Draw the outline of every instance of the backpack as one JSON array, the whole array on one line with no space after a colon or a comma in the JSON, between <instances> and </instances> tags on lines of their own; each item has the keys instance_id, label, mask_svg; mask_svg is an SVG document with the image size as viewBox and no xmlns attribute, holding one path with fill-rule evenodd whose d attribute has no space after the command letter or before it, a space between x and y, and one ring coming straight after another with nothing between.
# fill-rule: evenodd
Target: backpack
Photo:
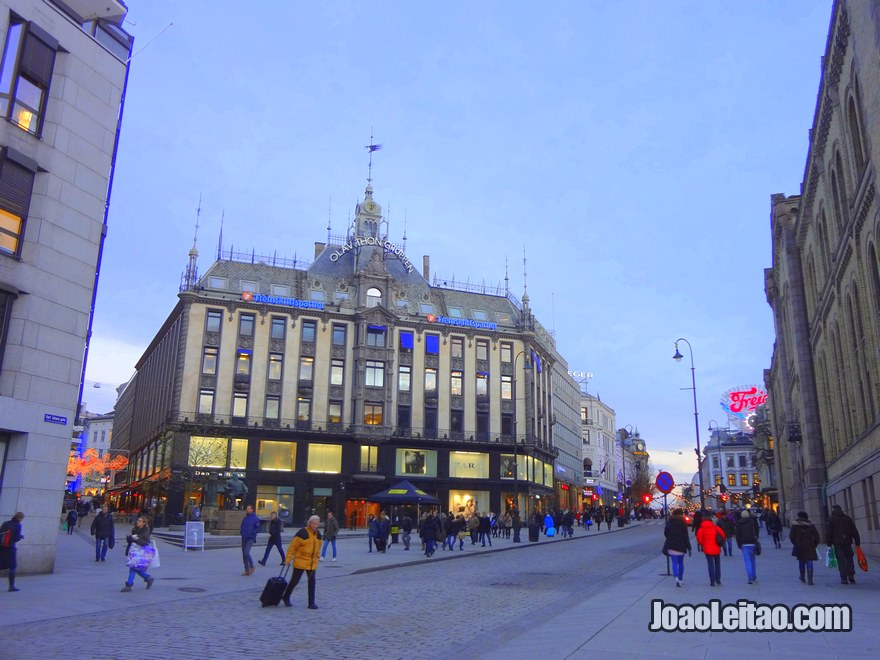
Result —
<instances>
[{"instance_id":1,"label":"backpack","mask_svg":"<svg viewBox=\"0 0 880 660\"><path fill-rule=\"evenodd\" d=\"M7 548L11 548L14 544L12 536L12 527L8 520L0 526L0 547Z\"/></svg>"}]
</instances>

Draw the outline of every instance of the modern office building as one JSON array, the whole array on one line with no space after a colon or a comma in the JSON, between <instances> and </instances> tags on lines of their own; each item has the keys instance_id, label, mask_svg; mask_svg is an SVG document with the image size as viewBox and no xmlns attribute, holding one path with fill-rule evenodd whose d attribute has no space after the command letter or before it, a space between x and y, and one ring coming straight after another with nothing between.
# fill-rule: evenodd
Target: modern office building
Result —
<instances>
[{"instance_id":1,"label":"modern office building","mask_svg":"<svg viewBox=\"0 0 880 660\"><path fill-rule=\"evenodd\" d=\"M880 227L880 205L877 193L877 167L880 160L880 22L877 3L870 0L836 0L833 8L800 194L787 197L779 193L771 197L772 267L765 271L765 290L774 318L776 338L770 371L764 374L780 481L780 507L789 523L799 510L806 510L814 522L825 520L829 506L838 503L853 517L862 534L862 545L873 554L880 554L880 518L877 511L880 488L880 400L880 267L877 238Z\"/></svg>"},{"instance_id":2,"label":"modern office building","mask_svg":"<svg viewBox=\"0 0 880 660\"><path fill-rule=\"evenodd\" d=\"M27 550L19 555L21 572L53 571L59 517L66 484L65 478L104 239L132 39L121 27L127 8L117 0L0 0L0 37L3 49L0 76L0 163L0 518L5 520L18 510L24 512Z\"/></svg>"},{"instance_id":3,"label":"modern office building","mask_svg":"<svg viewBox=\"0 0 880 660\"><path fill-rule=\"evenodd\" d=\"M563 357L556 352L552 342L547 342L551 348L553 356L552 379L553 389L552 414L554 446L559 450L555 466L556 508L563 509L580 510L583 502L583 459L581 434L580 391L579 386L568 372L568 366Z\"/></svg>"},{"instance_id":4,"label":"modern office building","mask_svg":"<svg viewBox=\"0 0 880 660\"><path fill-rule=\"evenodd\" d=\"M198 504L209 523L217 508L253 503L261 516L276 509L283 520L298 523L331 507L346 525L364 526L366 514L377 509L367 497L405 478L441 501L443 510L500 512L518 502L521 513L541 508L554 489L555 446L553 416L553 339L532 314L527 294L520 301L508 290L431 279L429 258L424 256L421 272L407 257L404 245L389 241L386 223L369 181L347 235L316 244L313 264L222 253L201 277L197 277L197 251L194 245L176 305L137 364L136 373L117 401L113 446L130 451L128 482L113 492L123 508L147 506L175 517ZM232 478L246 485L247 494L225 490Z\"/></svg>"}]
</instances>

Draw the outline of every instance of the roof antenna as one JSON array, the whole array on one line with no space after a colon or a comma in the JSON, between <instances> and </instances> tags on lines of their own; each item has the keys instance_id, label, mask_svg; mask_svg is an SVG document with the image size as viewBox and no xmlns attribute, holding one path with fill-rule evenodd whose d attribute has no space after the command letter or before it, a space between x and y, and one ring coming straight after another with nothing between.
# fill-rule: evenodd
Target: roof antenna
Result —
<instances>
[{"instance_id":1,"label":"roof antenna","mask_svg":"<svg viewBox=\"0 0 880 660\"><path fill-rule=\"evenodd\" d=\"M407 229L407 213L408 209L405 206L404 217L404 230L402 240L404 254L406 251L406 247L407 237L406 233Z\"/></svg>"},{"instance_id":2,"label":"roof antenna","mask_svg":"<svg viewBox=\"0 0 880 660\"><path fill-rule=\"evenodd\" d=\"M221 219L219 235L218 244L218 253L217 258L219 261L222 257L222 242L223 226L225 214L225 208L221 213Z\"/></svg>"},{"instance_id":3,"label":"roof antenna","mask_svg":"<svg viewBox=\"0 0 880 660\"><path fill-rule=\"evenodd\" d=\"M331 224L332 202L332 195L330 195L328 206L328 215L327 236L327 240L328 246L331 242Z\"/></svg>"},{"instance_id":4,"label":"roof antenna","mask_svg":"<svg viewBox=\"0 0 880 660\"><path fill-rule=\"evenodd\" d=\"M371 174L372 160L372 156L373 152L380 150L383 146L380 144L375 144L373 141L373 127L371 126L370 144L363 147L368 150L369 154L368 175L367 181L369 185L372 181Z\"/></svg>"},{"instance_id":5,"label":"roof antenna","mask_svg":"<svg viewBox=\"0 0 880 660\"><path fill-rule=\"evenodd\" d=\"M527 272L526 265L527 267L526 249L524 244L523 249L523 268L524 288L524 292L523 296L524 302L528 303L527 282Z\"/></svg>"},{"instance_id":6,"label":"roof antenna","mask_svg":"<svg viewBox=\"0 0 880 660\"><path fill-rule=\"evenodd\" d=\"M158 33L151 39L141 47L138 51L134 53L126 60L125 64L128 65L133 57L137 55L141 52L154 41L163 33L173 25L173 22L169 22L169 24Z\"/></svg>"},{"instance_id":7,"label":"roof antenna","mask_svg":"<svg viewBox=\"0 0 880 660\"><path fill-rule=\"evenodd\" d=\"M505 275L504 279L505 285L505 295L509 295L510 291L509 287L508 264L508 259L506 254L505 257Z\"/></svg>"}]
</instances>

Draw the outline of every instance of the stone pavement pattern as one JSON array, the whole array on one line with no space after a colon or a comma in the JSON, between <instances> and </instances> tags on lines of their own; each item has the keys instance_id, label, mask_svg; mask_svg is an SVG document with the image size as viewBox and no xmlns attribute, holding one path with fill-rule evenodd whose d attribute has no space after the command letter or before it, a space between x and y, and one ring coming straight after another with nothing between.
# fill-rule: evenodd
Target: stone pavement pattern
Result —
<instances>
[{"instance_id":1,"label":"stone pavement pattern","mask_svg":"<svg viewBox=\"0 0 880 660\"><path fill-rule=\"evenodd\" d=\"M367 554L364 537L338 541L340 561L320 563L317 591L318 611L307 611L304 581L293 593L294 608L259 608L258 597L266 578L278 567L259 568L254 577L240 577L240 551L233 549L193 553L162 547L163 568L155 569L156 585L148 592L140 581L132 593L118 593L126 574L118 545L112 561L94 564L92 539L75 536L58 539L64 555L54 576L24 576L20 594L0 593L0 630L5 648L16 648L15 658L53 658L63 654L81 658L126 658L175 656L183 658L274 657L287 658L444 658L462 656L489 658L586 658L588 654L611 658L664 657L698 658L753 657L876 657L880 652L878 581L876 573L860 574L854 587L838 585L836 572L817 566L817 586L810 588L797 581L797 567L788 550L766 549L758 564L758 584L747 586L740 553L723 559L723 588L709 589L703 556L686 559L685 587L677 590L665 573L665 559L659 553L663 523L651 522L600 534L578 532L576 539L517 545L501 539L491 551L466 545L465 552L439 552L428 561L417 549L405 553L398 545L382 555ZM706 602L716 596L727 604L745 596L762 603L852 602L855 629L850 633L653 633L648 630L651 598L685 602Z\"/></svg>"}]
</instances>

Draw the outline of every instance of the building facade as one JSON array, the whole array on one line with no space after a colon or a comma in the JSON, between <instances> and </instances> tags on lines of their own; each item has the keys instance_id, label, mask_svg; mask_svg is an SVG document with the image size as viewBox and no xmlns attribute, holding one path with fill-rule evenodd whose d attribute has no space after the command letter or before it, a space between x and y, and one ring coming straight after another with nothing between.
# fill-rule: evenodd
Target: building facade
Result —
<instances>
[{"instance_id":1,"label":"building facade","mask_svg":"<svg viewBox=\"0 0 880 660\"><path fill-rule=\"evenodd\" d=\"M794 196L774 195L771 199L773 262L765 274L766 297L773 311L776 337L771 367L764 377L770 394L769 414L780 478L780 507L789 522L802 508L815 520L824 520L831 504L839 504L854 518L862 533L862 543L871 554L878 554L880 531L877 495L880 491L880 437L878 387L880 380L880 266L877 243L880 220L876 175L880 150L880 6L871 0L836 0L833 8L801 193Z\"/></svg>"},{"instance_id":2,"label":"building facade","mask_svg":"<svg viewBox=\"0 0 880 660\"><path fill-rule=\"evenodd\" d=\"M502 512L517 504L522 514L541 509L554 491L555 462L559 452L554 443L552 338L532 315L527 294L519 302L508 290L430 282L430 259L424 256L421 273L410 261L403 246L391 242L370 182L347 235L315 245L315 261L309 265L220 255L202 277L197 277L195 245L176 306L145 352L115 407L114 446L129 451L128 481L113 492L123 509L146 506L174 517L197 504L208 523L217 508L253 503L261 516L275 509L284 521L298 523L332 508L346 526L364 526L367 514L377 509L367 498L404 478L441 500L443 510ZM247 488L238 495L227 490L234 477Z\"/></svg>"},{"instance_id":3,"label":"building facade","mask_svg":"<svg viewBox=\"0 0 880 660\"><path fill-rule=\"evenodd\" d=\"M615 504L619 489L617 474L623 473L621 452L617 448L615 432L616 420L614 409L604 403L596 396L582 391L581 396L581 411L584 487L585 501L589 504L608 506Z\"/></svg>"},{"instance_id":4,"label":"building facade","mask_svg":"<svg viewBox=\"0 0 880 660\"><path fill-rule=\"evenodd\" d=\"M576 511L581 509L583 501L583 489L584 485L580 406L580 391L579 386L568 371L567 361L553 349L553 359L552 382L553 386L552 413L554 445L559 451L555 465L556 508L562 510L567 509ZM551 347L555 348L552 342L547 342Z\"/></svg>"},{"instance_id":5,"label":"building facade","mask_svg":"<svg viewBox=\"0 0 880 660\"><path fill-rule=\"evenodd\" d=\"M751 433L729 429L712 428L708 442L703 447L704 456L701 466L703 474L703 482L707 497L711 496L711 506L716 509L732 506L743 506L757 501L757 490L755 486L760 486L760 479L755 463L755 444Z\"/></svg>"},{"instance_id":6,"label":"building facade","mask_svg":"<svg viewBox=\"0 0 880 660\"><path fill-rule=\"evenodd\" d=\"M24 512L28 550L19 557L22 572L53 571L60 510L66 485L65 477L90 325L107 215L132 39L121 27L127 8L117 0L0 0L0 37L3 49L0 71L0 112L6 121L0 122L0 518L7 519L18 510Z\"/></svg>"}]
</instances>

